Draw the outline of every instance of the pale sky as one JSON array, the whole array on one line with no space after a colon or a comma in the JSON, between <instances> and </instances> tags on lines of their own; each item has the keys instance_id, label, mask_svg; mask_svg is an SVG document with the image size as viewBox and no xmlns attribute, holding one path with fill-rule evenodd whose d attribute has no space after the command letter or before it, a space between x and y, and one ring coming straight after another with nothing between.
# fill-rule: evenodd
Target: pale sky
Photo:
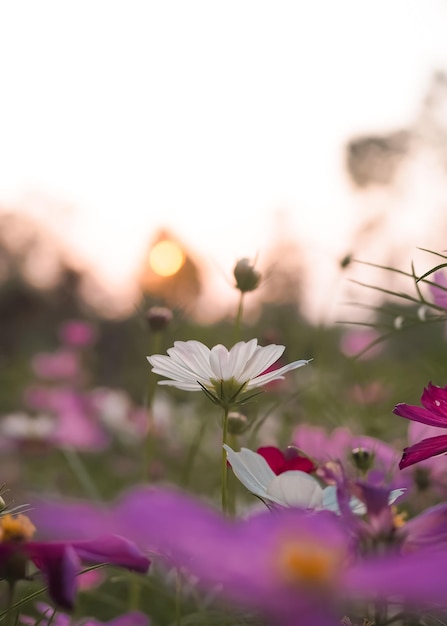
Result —
<instances>
[{"instance_id":1,"label":"pale sky","mask_svg":"<svg viewBox=\"0 0 447 626\"><path fill-rule=\"evenodd\" d=\"M156 229L167 226L211 267L229 276L237 258L261 256L277 229L278 214L289 236L306 245L320 265L331 264L344 252L363 200L352 192L342 164L343 144L353 133L386 132L413 122L433 71L447 67L447 3L443 0L262 0L188 1L38 0L0 0L0 207L25 207L42 217L112 285L127 285ZM438 197L427 207L424 191L421 198L413 198L414 234L420 233L419 206L439 212ZM415 245L430 245L426 239Z\"/></svg>"}]
</instances>

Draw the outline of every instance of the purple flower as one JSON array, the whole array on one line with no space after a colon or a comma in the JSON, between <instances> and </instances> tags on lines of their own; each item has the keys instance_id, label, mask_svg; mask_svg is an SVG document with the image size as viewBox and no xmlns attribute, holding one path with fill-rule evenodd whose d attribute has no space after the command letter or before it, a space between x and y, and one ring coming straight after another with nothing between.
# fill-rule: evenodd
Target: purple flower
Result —
<instances>
[{"instance_id":1,"label":"purple flower","mask_svg":"<svg viewBox=\"0 0 447 626\"><path fill-rule=\"evenodd\" d=\"M428 386L424 389L421 399L422 407L403 403L397 404L393 410L394 413L405 418L431 426L442 428L447 428L447 387L439 387L429 382ZM438 435L438 436L426 438L411 446L405 448L399 465L401 469L430 458L447 452L447 435Z\"/></svg>"},{"instance_id":2,"label":"purple flower","mask_svg":"<svg viewBox=\"0 0 447 626\"><path fill-rule=\"evenodd\" d=\"M400 550L398 544L382 544L380 554L359 551L352 541L352 528L343 517L327 511L307 512L297 509L284 509L259 513L243 520L230 520L208 505L182 492L141 487L127 493L106 513L105 507L74 503L35 503L36 511L41 518L49 518L54 526L57 519L84 512L85 518L78 517L78 529L74 523L69 532L76 533L85 522L90 533L101 526L105 520L120 533L132 539L145 550L149 550L170 565L178 567L196 577L199 586L219 594L223 600L267 618L279 625L335 626L345 616L358 617L358 604L397 602L405 610L419 610L431 605L445 605L445 581L443 575L447 561L447 546L442 543L433 548L431 543L420 542L420 546L407 552ZM366 494L371 514L381 517L383 508L388 506L388 498L374 492ZM444 530L444 513L440 513L432 526ZM419 536L430 535L428 522Z\"/></svg>"},{"instance_id":3,"label":"purple flower","mask_svg":"<svg viewBox=\"0 0 447 626\"><path fill-rule=\"evenodd\" d=\"M6 514L0 517L0 578L12 582L27 578L27 565L30 560L42 572L47 583L50 597L62 608L73 609L77 587L76 579L81 570L81 564L101 564L110 563L124 568L143 573L147 571L150 562L132 541L117 535L103 535L93 540L59 541L31 541L36 529L27 516Z\"/></svg>"}]
</instances>

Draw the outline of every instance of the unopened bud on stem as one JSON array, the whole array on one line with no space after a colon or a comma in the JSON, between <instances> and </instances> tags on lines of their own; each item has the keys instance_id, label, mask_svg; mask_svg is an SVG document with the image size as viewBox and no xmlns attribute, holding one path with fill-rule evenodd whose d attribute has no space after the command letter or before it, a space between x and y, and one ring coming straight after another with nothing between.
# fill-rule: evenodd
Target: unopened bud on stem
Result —
<instances>
[{"instance_id":1,"label":"unopened bud on stem","mask_svg":"<svg viewBox=\"0 0 447 626\"><path fill-rule=\"evenodd\" d=\"M236 280L236 288L240 290L243 293L253 291L258 287L261 278L261 274L255 270L253 265L248 258L243 258L236 263L233 274Z\"/></svg>"}]
</instances>

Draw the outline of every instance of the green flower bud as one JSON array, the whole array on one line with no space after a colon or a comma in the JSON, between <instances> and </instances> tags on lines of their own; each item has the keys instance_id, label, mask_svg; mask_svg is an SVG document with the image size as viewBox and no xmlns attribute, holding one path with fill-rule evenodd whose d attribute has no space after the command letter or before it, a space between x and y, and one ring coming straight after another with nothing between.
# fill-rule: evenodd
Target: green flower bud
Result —
<instances>
[{"instance_id":1,"label":"green flower bud","mask_svg":"<svg viewBox=\"0 0 447 626\"><path fill-rule=\"evenodd\" d=\"M246 416L238 412L230 412L228 415L228 433L233 435L237 435L242 433L247 428L248 424L248 420Z\"/></svg>"},{"instance_id":2,"label":"green flower bud","mask_svg":"<svg viewBox=\"0 0 447 626\"><path fill-rule=\"evenodd\" d=\"M351 254L347 254L341 259L340 263L340 267L343 269L347 268L351 263L352 261L352 256Z\"/></svg>"},{"instance_id":3,"label":"green flower bud","mask_svg":"<svg viewBox=\"0 0 447 626\"><path fill-rule=\"evenodd\" d=\"M154 306L149 308L146 314L146 318L150 329L155 332L160 332L164 330L169 324L172 321L173 317L172 311L168 308L159 306Z\"/></svg>"},{"instance_id":4,"label":"green flower bud","mask_svg":"<svg viewBox=\"0 0 447 626\"><path fill-rule=\"evenodd\" d=\"M236 263L233 274L236 280L236 288L240 290L243 293L253 291L258 287L262 275L257 271L256 271L248 258L243 258Z\"/></svg>"},{"instance_id":5,"label":"green flower bud","mask_svg":"<svg viewBox=\"0 0 447 626\"><path fill-rule=\"evenodd\" d=\"M351 453L351 459L355 467L361 471L365 473L369 471L373 466L375 459L375 455L373 452L369 451L364 448L359 447L352 450Z\"/></svg>"}]
</instances>

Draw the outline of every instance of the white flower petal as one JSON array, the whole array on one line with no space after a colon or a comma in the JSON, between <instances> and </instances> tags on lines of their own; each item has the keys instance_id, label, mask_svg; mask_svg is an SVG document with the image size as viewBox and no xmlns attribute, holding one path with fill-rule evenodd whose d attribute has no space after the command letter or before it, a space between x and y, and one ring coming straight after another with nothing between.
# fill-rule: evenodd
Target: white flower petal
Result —
<instances>
[{"instance_id":1,"label":"white flower petal","mask_svg":"<svg viewBox=\"0 0 447 626\"><path fill-rule=\"evenodd\" d=\"M308 363L308 361L297 361L267 374L261 374L280 357L284 350L284 346L274 345L263 347L258 345L257 339L253 339L247 342L238 342L229 351L223 345L219 344L210 349L200 342L194 340L186 341L175 341L173 347L167 350L167 355L153 355L146 357L151 365L153 373L167 378L174 382L158 381L160 384L169 385L186 390L200 390L202 385L209 388L213 386L212 380L225 381L234 378L246 391L283 377L284 373Z\"/></svg>"},{"instance_id":2,"label":"white flower petal","mask_svg":"<svg viewBox=\"0 0 447 626\"><path fill-rule=\"evenodd\" d=\"M331 485L323 489L323 509L331 511L340 514L340 510L338 502L337 493L337 488ZM349 504L352 511L356 515L364 515L366 512L366 508L364 504L356 497L352 497Z\"/></svg>"},{"instance_id":3,"label":"white flower petal","mask_svg":"<svg viewBox=\"0 0 447 626\"><path fill-rule=\"evenodd\" d=\"M219 344L211 348L210 359L210 364L213 374L213 378L220 380L228 380L231 376L228 375L230 370L229 361L229 354L227 349L223 345Z\"/></svg>"},{"instance_id":4,"label":"white flower petal","mask_svg":"<svg viewBox=\"0 0 447 626\"><path fill-rule=\"evenodd\" d=\"M323 490L318 481L307 473L297 470L289 470L275 477L268 486L267 491L267 498L275 502L279 502L285 506L307 508L318 509L322 508L323 502Z\"/></svg>"},{"instance_id":5,"label":"white flower petal","mask_svg":"<svg viewBox=\"0 0 447 626\"><path fill-rule=\"evenodd\" d=\"M394 503L399 497L405 493L406 489L407 488L397 488L399 489L395 489L390 492L388 502L390 505Z\"/></svg>"},{"instance_id":6,"label":"white flower petal","mask_svg":"<svg viewBox=\"0 0 447 626\"><path fill-rule=\"evenodd\" d=\"M260 376L254 378L249 382L247 386L247 390L257 387L262 386L274 380L282 379L284 378L283 374L308 364L311 360L300 360L289 364Z\"/></svg>"},{"instance_id":7,"label":"white flower petal","mask_svg":"<svg viewBox=\"0 0 447 626\"><path fill-rule=\"evenodd\" d=\"M163 357L160 355L156 355L153 357L147 357L152 359L153 373L168 377L174 380L191 382L196 381L201 378L196 374L189 370L184 366L179 365L171 360L167 357ZM162 359L166 359L166 361L162 361Z\"/></svg>"},{"instance_id":8,"label":"white flower petal","mask_svg":"<svg viewBox=\"0 0 447 626\"><path fill-rule=\"evenodd\" d=\"M265 347L258 346L256 351L247 363L242 375L244 381L252 379L261 374L280 358L285 349L285 346L277 345L273 344Z\"/></svg>"},{"instance_id":9,"label":"white flower petal","mask_svg":"<svg viewBox=\"0 0 447 626\"><path fill-rule=\"evenodd\" d=\"M203 391L202 387L196 382L188 382L169 380L162 380L157 383L160 385L172 386L182 390L189 391Z\"/></svg>"},{"instance_id":10,"label":"white flower petal","mask_svg":"<svg viewBox=\"0 0 447 626\"><path fill-rule=\"evenodd\" d=\"M257 339L253 339L248 342L239 342L232 347L230 351L230 358L233 363L232 372L231 374L237 381L244 382L248 379L245 376L245 371L247 364L258 348L257 343Z\"/></svg>"},{"instance_id":11,"label":"white flower petal","mask_svg":"<svg viewBox=\"0 0 447 626\"><path fill-rule=\"evenodd\" d=\"M168 349L168 353L178 362L187 366L191 371L197 373L201 379L209 379L212 377L213 373L210 366L210 350L198 341L192 341L184 342L176 341L172 350L172 354Z\"/></svg>"},{"instance_id":12,"label":"white flower petal","mask_svg":"<svg viewBox=\"0 0 447 626\"><path fill-rule=\"evenodd\" d=\"M261 455L246 448L241 448L240 452L236 452L226 444L223 444L227 454L227 458L235 475L250 492L260 497L265 498L267 492L267 488L276 475L265 460Z\"/></svg>"}]
</instances>

